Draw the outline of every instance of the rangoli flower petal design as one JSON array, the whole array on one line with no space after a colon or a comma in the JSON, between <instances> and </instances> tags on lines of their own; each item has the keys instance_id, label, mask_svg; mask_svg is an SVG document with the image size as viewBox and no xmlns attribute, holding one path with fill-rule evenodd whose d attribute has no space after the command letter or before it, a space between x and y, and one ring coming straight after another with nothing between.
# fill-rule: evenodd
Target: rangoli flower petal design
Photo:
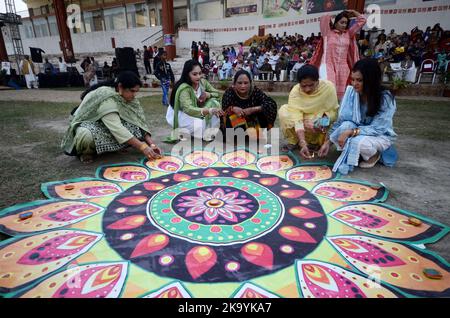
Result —
<instances>
[{"instance_id":1,"label":"rangoli flower petal design","mask_svg":"<svg viewBox=\"0 0 450 318\"><path fill-rule=\"evenodd\" d=\"M195 150L180 157L169 155L157 160L99 166L94 177L44 183L41 189L48 199L15 205L0 212L0 231L13 237L0 243L0 295L7 297L142 297L150 298L225 297L251 298L282 297L337 297L348 298L371 297L450 297L449 264L439 256L422 248L443 238L450 230L448 226L417 214L380 203L387 200L388 192L382 184L372 184L358 180L342 179L332 171L329 163L300 164L292 154L261 155L241 149L222 154L204 150ZM431 269L440 274L432 277L424 273Z\"/></svg>"}]
</instances>

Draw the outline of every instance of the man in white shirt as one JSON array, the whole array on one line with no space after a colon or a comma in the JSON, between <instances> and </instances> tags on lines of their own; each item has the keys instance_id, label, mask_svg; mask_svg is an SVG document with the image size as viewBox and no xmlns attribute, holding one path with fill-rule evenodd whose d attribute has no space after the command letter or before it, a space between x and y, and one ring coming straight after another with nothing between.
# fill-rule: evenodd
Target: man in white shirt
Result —
<instances>
[{"instance_id":1,"label":"man in white shirt","mask_svg":"<svg viewBox=\"0 0 450 318\"><path fill-rule=\"evenodd\" d=\"M67 72L67 65L62 58L63 57L59 57L59 64L58 62L59 68L59 72L62 73Z\"/></svg>"},{"instance_id":2,"label":"man in white shirt","mask_svg":"<svg viewBox=\"0 0 450 318\"><path fill-rule=\"evenodd\" d=\"M279 58L278 52L277 50L273 50L273 52L269 59L269 63L272 67L272 70L275 71L275 68Z\"/></svg>"}]
</instances>

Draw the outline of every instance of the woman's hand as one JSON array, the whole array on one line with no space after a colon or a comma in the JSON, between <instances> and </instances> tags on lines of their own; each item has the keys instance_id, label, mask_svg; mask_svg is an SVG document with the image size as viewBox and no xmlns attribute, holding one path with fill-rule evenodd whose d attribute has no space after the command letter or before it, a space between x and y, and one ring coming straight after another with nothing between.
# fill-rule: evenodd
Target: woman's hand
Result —
<instances>
[{"instance_id":1,"label":"woman's hand","mask_svg":"<svg viewBox=\"0 0 450 318\"><path fill-rule=\"evenodd\" d=\"M330 146L330 142L329 141L325 141L324 143L319 150L318 155L321 158L325 157L328 154Z\"/></svg>"},{"instance_id":2,"label":"woman's hand","mask_svg":"<svg viewBox=\"0 0 450 318\"><path fill-rule=\"evenodd\" d=\"M357 17L361 15L358 11L354 10L347 10L345 11L351 14L355 17Z\"/></svg>"},{"instance_id":3,"label":"woman's hand","mask_svg":"<svg viewBox=\"0 0 450 318\"><path fill-rule=\"evenodd\" d=\"M307 145L303 145L300 150L300 156L304 159L310 159L312 158Z\"/></svg>"},{"instance_id":4,"label":"woman's hand","mask_svg":"<svg viewBox=\"0 0 450 318\"><path fill-rule=\"evenodd\" d=\"M236 115L240 117L244 117L245 115L245 113L243 109L239 107L234 106L233 108L232 106L232 112Z\"/></svg>"},{"instance_id":5,"label":"woman's hand","mask_svg":"<svg viewBox=\"0 0 450 318\"><path fill-rule=\"evenodd\" d=\"M150 160L158 159L162 158L161 152L159 148L157 147L151 148L153 147L146 147L145 149L144 147L143 154Z\"/></svg>"},{"instance_id":6,"label":"woman's hand","mask_svg":"<svg viewBox=\"0 0 450 318\"><path fill-rule=\"evenodd\" d=\"M343 148L348 138L353 135L353 130L345 130L338 138L338 143L341 148Z\"/></svg>"},{"instance_id":7,"label":"woman's hand","mask_svg":"<svg viewBox=\"0 0 450 318\"><path fill-rule=\"evenodd\" d=\"M219 117L225 115L225 113L222 109L216 108L210 108L209 112L210 114L211 115Z\"/></svg>"}]
</instances>

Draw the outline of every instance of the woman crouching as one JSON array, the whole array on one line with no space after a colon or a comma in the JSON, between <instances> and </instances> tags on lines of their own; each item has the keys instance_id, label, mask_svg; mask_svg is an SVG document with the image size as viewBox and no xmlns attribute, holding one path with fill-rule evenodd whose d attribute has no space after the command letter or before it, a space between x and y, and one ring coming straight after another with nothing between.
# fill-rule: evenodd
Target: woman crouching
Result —
<instances>
[{"instance_id":1,"label":"woman crouching","mask_svg":"<svg viewBox=\"0 0 450 318\"><path fill-rule=\"evenodd\" d=\"M363 59L356 63L352 70L352 85L347 87L340 109L338 119L330 130L330 139L342 153L335 164L333 170L345 174L353 171L354 167L371 168L381 159L384 165L393 166L397 159L397 154L393 144L396 134L393 129L393 117L396 110L396 103L392 94L381 86L381 72L376 59Z\"/></svg>"},{"instance_id":2,"label":"woman crouching","mask_svg":"<svg viewBox=\"0 0 450 318\"><path fill-rule=\"evenodd\" d=\"M124 71L116 79L93 87L82 94L82 102L73 114L69 127L63 139L61 146L67 155L77 155L83 163L93 162L94 156L107 152L114 152L131 146L143 153L149 159L156 159L161 157L161 151L152 140L149 127L146 120L143 109L139 102L135 97L142 84L137 75L129 71Z\"/></svg>"}]
</instances>

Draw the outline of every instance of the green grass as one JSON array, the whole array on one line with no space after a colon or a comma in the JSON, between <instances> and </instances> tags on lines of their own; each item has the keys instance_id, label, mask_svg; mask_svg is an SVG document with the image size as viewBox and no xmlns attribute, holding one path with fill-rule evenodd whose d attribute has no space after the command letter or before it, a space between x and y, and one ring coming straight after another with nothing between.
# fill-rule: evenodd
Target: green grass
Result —
<instances>
[{"instance_id":1,"label":"green grass","mask_svg":"<svg viewBox=\"0 0 450 318\"><path fill-rule=\"evenodd\" d=\"M40 189L40 185L45 182L61 180L86 176L94 176L95 168L102 164L130 161L136 161L142 156L136 151L132 150L126 154L115 154L102 156L92 165L84 165L73 157L69 157L63 154L59 145L65 128L68 123L69 113L77 105L73 103L15 102L8 102L0 101L0 109L2 114L0 118L0 132L2 136L0 140L1 153L0 198L0 209L19 203L43 198ZM450 122L450 102L410 101L399 100L395 121L395 129L398 134L403 136L408 135L426 141L447 141L450 137L448 126ZM165 120L165 112L166 108L161 105L161 95L141 98L141 102L143 106L152 131L157 137L159 132L169 128ZM287 97L278 97L274 97L279 106L287 103Z\"/></svg>"}]
</instances>

